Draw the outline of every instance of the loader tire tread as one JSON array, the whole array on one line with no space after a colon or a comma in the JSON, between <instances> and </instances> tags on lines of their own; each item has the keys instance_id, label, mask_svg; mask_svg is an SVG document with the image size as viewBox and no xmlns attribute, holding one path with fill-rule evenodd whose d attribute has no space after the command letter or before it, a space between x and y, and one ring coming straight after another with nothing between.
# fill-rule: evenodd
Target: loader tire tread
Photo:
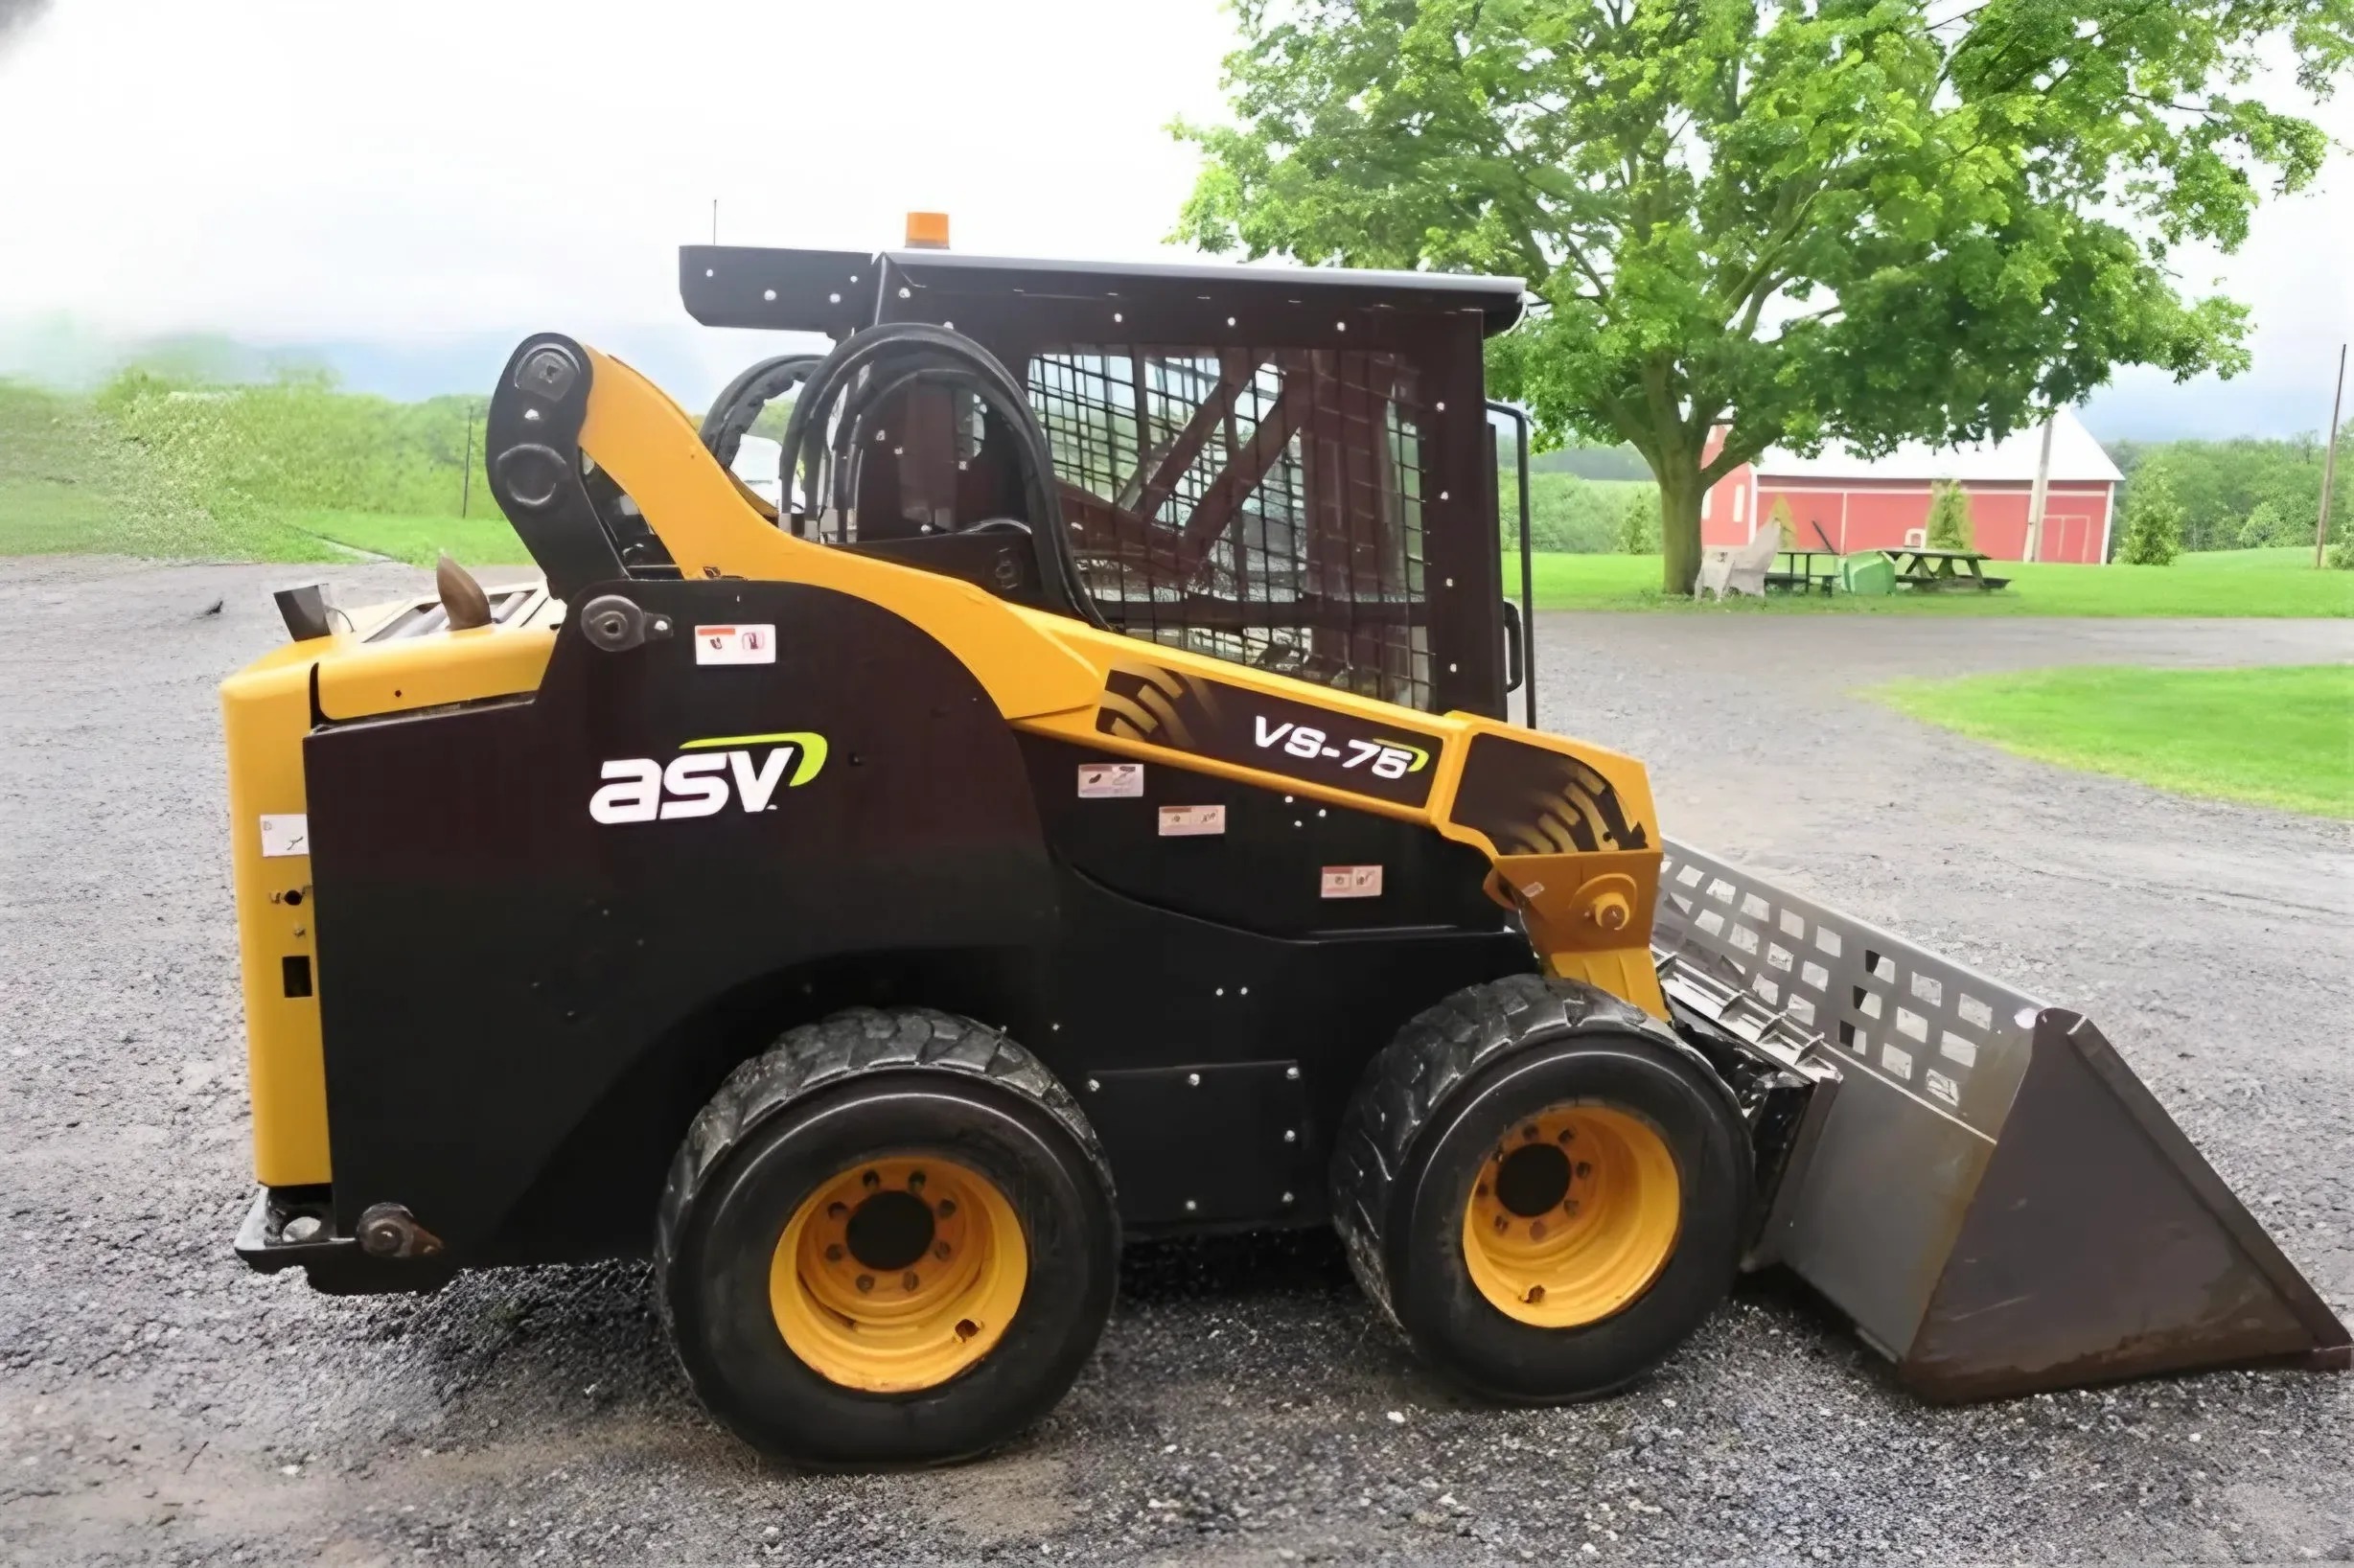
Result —
<instances>
[{"instance_id":1,"label":"loader tire tread","mask_svg":"<svg viewBox=\"0 0 2354 1568\"><path fill-rule=\"evenodd\" d=\"M1363 1292L1402 1333L1381 1239L1396 1181L1417 1137L1454 1090L1492 1061L1533 1041L1588 1032L1641 1032L1683 1049L1681 1043L1639 1008L1588 984L1534 975L1517 975L1460 989L1411 1019L1369 1065L1339 1127L1331 1167L1331 1211L1351 1269Z\"/></svg>"},{"instance_id":2,"label":"loader tire tread","mask_svg":"<svg viewBox=\"0 0 2354 1568\"><path fill-rule=\"evenodd\" d=\"M918 1070L944 1071L989 1082L1045 1111L1071 1135L1108 1194L1114 1191L1109 1160L1073 1095L1052 1072L1005 1034L971 1019L933 1009L857 1007L790 1029L764 1051L739 1065L693 1120L670 1167L658 1210L655 1254L656 1302L664 1328L676 1340L669 1288L680 1227L704 1181L750 1130L791 1104L867 1075Z\"/></svg>"}]
</instances>

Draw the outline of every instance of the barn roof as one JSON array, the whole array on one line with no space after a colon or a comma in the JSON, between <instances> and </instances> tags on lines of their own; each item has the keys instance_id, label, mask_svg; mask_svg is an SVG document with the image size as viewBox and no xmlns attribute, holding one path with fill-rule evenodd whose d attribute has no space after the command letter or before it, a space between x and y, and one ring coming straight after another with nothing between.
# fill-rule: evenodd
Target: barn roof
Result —
<instances>
[{"instance_id":1,"label":"barn roof","mask_svg":"<svg viewBox=\"0 0 2354 1568\"><path fill-rule=\"evenodd\" d=\"M1882 458L1865 458L1834 445L1814 457L1804 457L1773 448L1759 456L1754 466L1760 478L2002 481L2033 482L2037 469L2042 433L2041 426L2030 426L1997 441L1936 449L1923 443L1906 443ZM2098 443L2070 410L2061 409L2054 417L2050 478L2056 482L2117 482L2123 475Z\"/></svg>"}]
</instances>

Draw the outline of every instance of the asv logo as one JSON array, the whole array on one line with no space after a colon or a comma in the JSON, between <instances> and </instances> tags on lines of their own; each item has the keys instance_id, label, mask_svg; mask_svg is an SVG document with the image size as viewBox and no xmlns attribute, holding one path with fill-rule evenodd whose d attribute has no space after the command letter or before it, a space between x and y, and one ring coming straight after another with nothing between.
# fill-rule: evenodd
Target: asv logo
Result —
<instances>
[{"instance_id":1,"label":"asv logo","mask_svg":"<svg viewBox=\"0 0 2354 1568\"><path fill-rule=\"evenodd\" d=\"M796 788L817 777L827 757L826 741L816 732L787 732L772 734L708 738L687 742L666 766L654 758L614 759L602 763L602 784L589 801L589 815L601 825L709 817L723 812L732 796L747 814L774 809L771 802L779 787Z\"/></svg>"}]
</instances>

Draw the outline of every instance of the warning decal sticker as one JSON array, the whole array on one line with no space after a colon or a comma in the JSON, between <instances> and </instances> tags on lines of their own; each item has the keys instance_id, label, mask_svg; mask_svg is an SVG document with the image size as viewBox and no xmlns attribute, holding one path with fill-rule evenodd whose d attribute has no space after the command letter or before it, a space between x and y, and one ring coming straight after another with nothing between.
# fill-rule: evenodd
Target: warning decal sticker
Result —
<instances>
[{"instance_id":1,"label":"warning decal sticker","mask_svg":"<svg viewBox=\"0 0 2354 1568\"><path fill-rule=\"evenodd\" d=\"M698 625L693 633L698 665L730 665L773 664L776 658L774 624L752 625Z\"/></svg>"}]
</instances>

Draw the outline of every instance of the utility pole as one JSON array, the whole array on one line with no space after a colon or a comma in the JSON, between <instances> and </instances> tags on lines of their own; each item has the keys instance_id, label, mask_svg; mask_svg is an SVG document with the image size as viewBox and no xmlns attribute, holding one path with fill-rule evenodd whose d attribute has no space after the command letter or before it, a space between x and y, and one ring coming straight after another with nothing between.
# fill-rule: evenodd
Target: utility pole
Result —
<instances>
[{"instance_id":1,"label":"utility pole","mask_svg":"<svg viewBox=\"0 0 2354 1568\"><path fill-rule=\"evenodd\" d=\"M2038 464L2032 487L2023 555L2023 561L2033 562L2039 559L2042 526L2044 519L2056 412L2043 423Z\"/></svg>"},{"instance_id":2,"label":"utility pole","mask_svg":"<svg viewBox=\"0 0 2354 1568\"><path fill-rule=\"evenodd\" d=\"M2325 453L2321 489L2317 524L2315 568L2323 566L2323 551L2326 541L2334 480L2334 462L2338 437L2348 345L2342 341L2341 356Z\"/></svg>"},{"instance_id":3,"label":"utility pole","mask_svg":"<svg viewBox=\"0 0 2354 1568\"><path fill-rule=\"evenodd\" d=\"M462 486L461 518L468 517L471 498L471 478L473 456L473 439L475 412L471 398L466 404L466 427L465 453L462 464Z\"/></svg>"}]
</instances>

